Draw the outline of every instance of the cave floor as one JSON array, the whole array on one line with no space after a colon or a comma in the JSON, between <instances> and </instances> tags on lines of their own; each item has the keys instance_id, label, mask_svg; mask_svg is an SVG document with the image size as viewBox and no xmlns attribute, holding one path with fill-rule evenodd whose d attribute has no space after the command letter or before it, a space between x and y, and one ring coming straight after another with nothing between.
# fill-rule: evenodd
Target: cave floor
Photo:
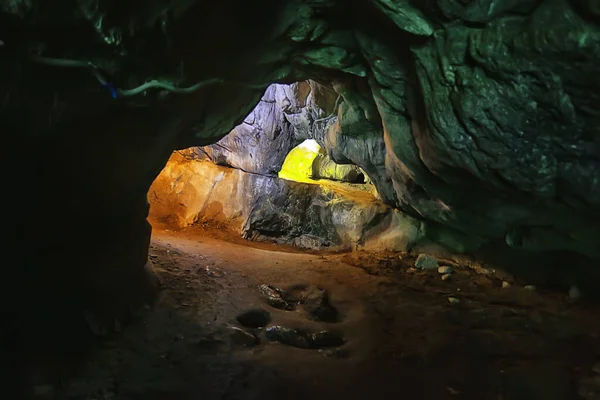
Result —
<instances>
[{"instance_id":1,"label":"cave floor","mask_svg":"<svg viewBox=\"0 0 600 400\"><path fill-rule=\"evenodd\" d=\"M155 229L150 255L163 288L156 304L143 312L141 318L99 346L74 380L66 388L67 399L171 399L365 399L370 398L512 400L600 398L600 334L599 305L585 300L572 304L564 293L527 290L517 283L503 289L497 279L467 268L456 267L451 280L443 282L437 272L417 271L410 267L414 259L382 254L311 254L275 250L275 246L244 245L202 235L197 231L172 232ZM273 325L317 331L326 330L344 337L347 342L336 350L303 349L266 340L263 329L253 330L242 327L235 319L238 314L255 307L270 311ZM315 285L328 290L331 303L340 313L339 323L314 322L302 308L289 312L266 304L257 287L262 284L285 288ZM261 339L259 344L249 343L248 337L231 325L256 334ZM452 305L448 297L454 296L461 302Z\"/></svg>"}]
</instances>

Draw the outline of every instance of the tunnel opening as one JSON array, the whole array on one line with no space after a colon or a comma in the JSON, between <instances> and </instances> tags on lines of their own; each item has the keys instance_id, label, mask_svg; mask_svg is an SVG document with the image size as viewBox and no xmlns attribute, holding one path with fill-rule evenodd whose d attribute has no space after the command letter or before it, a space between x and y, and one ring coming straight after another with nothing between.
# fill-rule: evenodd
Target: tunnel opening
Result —
<instances>
[{"instance_id":1,"label":"tunnel opening","mask_svg":"<svg viewBox=\"0 0 600 400\"><path fill-rule=\"evenodd\" d=\"M150 218L156 227L174 230L190 228L204 229L206 234L217 234L235 241L241 239L287 246L298 249L320 251L344 251L360 248L370 248L382 250L405 250L415 235L415 226L381 201L376 188L362 168L349 162L338 164L328 154L328 149L320 144L324 142L324 135L335 135L340 128L336 117L339 99L329 105L320 103L311 86L304 81L290 85L273 84L266 90L261 100L245 119L227 135L213 145L175 151L149 190ZM407 227L393 230L403 223ZM320 91L332 91L321 87Z\"/></svg>"},{"instance_id":2,"label":"tunnel opening","mask_svg":"<svg viewBox=\"0 0 600 400\"><path fill-rule=\"evenodd\" d=\"M316 140L312 139L307 139L294 148L288 153L278 174L280 178L294 181L305 182L310 182L313 177L313 169L315 160L320 155L325 153Z\"/></svg>"},{"instance_id":3,"label":"tunnel opening","mask_svg":"<svg viewBox=\"0 0 600 400\"><path fill-rule=\"evenodd\" d=\"M324 184L328 181L333 181L357 185L364 184L370 184L371 181L366 178L366 174L359 166L352 164L341 164L337 163L329 157L325 149L321 147L317 141L313 139L306 139L288 153L278 174L280 178L293 181ZM367 187L362 188L375 192L375 187L371 185Z\"/></svg>"},{"instance_id":4,"label":"tunnel opening","mask_svg":"<svg viewBox=\"0 0 600 400\"><path fill-rule=\"evenodd\" d=\"M362 184L363 184L367 183L365 175L363 172L361 172L356 175L355 183Z\"/></svg>"}]
</instances>

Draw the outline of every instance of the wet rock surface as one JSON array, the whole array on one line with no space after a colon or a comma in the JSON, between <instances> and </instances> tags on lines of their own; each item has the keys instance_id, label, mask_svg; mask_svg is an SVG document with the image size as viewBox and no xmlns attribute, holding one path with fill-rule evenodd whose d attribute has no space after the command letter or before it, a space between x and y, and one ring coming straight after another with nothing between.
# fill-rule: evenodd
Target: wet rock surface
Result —
<instances>
[{"instance_id":1,"label":"wet rock surface","mask_svg":"<svg viewBox=\"0 0 600 400\"><path fill-rule=\"evenodd\" d=\"M346 341L341 337L328 331L312 332L300 329L293 329L280 326L271 326L266 329L266 336L269 340L281 343L282 344L305 349L318 349L328 347L335 347L343 345Z\"/></svg>"},{"instance_id":2,"label":"wet rock surface","mask_svg":"<svg viewBox=\"0 0 600 400\"><path fill-rule=\"evenodd\" d=\"M306 249L318 250L328 248L332 250L347 250L359 247L376 249L405 250L421 239L420 224L416 219L408 217L381 202L363 185L346 185L335 182L319 183L293 182L275 177L243 172L239 169L225 168L198 159L194 150L174 154L150 189L149 196L151 220L164 225L171 229L181 229L191 225L206 224L221 226L236 232L244 238L256 241L275 242Z\"/></svg>"},{"instance_id":3,"label":"wet rock surface","mask_svg":"<svg viewBox=\"0 0 600 400\"><path fill-rule=\"evenodd\" d=\"M309 285L294 285L287 290L282 289L271 285L264 284L259 286L259 292L268 305L276 308L288 311L296 310L300 305L307 315L309 319L331 323L339 321L340 317L338 310L331 304L328 290L320 287ZM252 314L254 311L248 311L242 315ZM258 313L263 316L264 311L260 310Z\"/></svg>"},{"instance_id":4,"label":"wet rock surface","mask_svg":"<svg viewBox=\"0 0 600 400\"><path fill-rule=\"evenodd\" d=\"M288 293L277 287L265 284L263 284L258 287L259 292L263 297L268 304L273 307L279 309L291 311L296 309L297 304L296 300L290 297Z\"/></svg>"},{"instance_id":5,"label":"wet rock surface","mask_svg":"<svg viewBox=\"0 0 600 400\"><path fill-rule=\"evenodd\" d=\"M287 311L295 311L297 306L301 305L310 319L323 322L338 322L338 310L330 304L328 290L309 285L293 285L287 291L271 285L263 284L258 289L260 294L267 303L276 308ZM265 329L265 335L268 340L290 346L305 349L318 349L343 346L345 340L341 335L324 330L315 332L305 328L291 328L273 324ZM247 316L256 312L250 310L241 315ZM263 309L260 314L265 322Z\"/></svg>"}]
</instances>

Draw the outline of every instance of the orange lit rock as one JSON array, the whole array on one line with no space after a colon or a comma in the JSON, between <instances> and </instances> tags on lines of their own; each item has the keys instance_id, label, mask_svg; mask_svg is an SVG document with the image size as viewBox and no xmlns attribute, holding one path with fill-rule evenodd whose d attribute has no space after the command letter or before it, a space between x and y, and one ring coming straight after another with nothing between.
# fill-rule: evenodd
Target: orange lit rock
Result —
<instances>
[{"instance_id":1,"label":"orange lit rock","mask_svg":"<svg viewBox=\"0 0 600 400\"><path fill-rule=\"evenodd\" d=\"M258 240L268 240L295 245L304 248L330 248L387 250L404 251L411 248L420 237L419 223L377 200L371 193L346 184L324 181L307 183L290 181L279 178L246 173L237 169L217 166L209 162L186 158L175 152L164 169L154 182L148 193L151 220L178 229L197 223L207 223L224 226L247 238Z\"/></svg>"}]
</instances>

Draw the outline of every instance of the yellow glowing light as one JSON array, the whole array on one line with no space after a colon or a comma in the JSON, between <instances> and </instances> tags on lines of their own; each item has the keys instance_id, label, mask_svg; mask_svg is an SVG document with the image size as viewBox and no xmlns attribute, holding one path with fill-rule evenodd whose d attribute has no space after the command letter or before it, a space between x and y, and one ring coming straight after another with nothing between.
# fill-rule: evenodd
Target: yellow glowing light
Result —
<instances>
[{"instance_id":1,"label":"yellow glowing light","mask_svg":"<svg viewBox=\"0 0 600 400\"><path fill-rule=\"evenodd\" d=\"M303 182L311 181L313 164L315 159L321 150L320 146L314 139L308 139L290 151L283 163L281 171L279 173L279 178L290 180Z\"/></svg>"}]
</instances>

